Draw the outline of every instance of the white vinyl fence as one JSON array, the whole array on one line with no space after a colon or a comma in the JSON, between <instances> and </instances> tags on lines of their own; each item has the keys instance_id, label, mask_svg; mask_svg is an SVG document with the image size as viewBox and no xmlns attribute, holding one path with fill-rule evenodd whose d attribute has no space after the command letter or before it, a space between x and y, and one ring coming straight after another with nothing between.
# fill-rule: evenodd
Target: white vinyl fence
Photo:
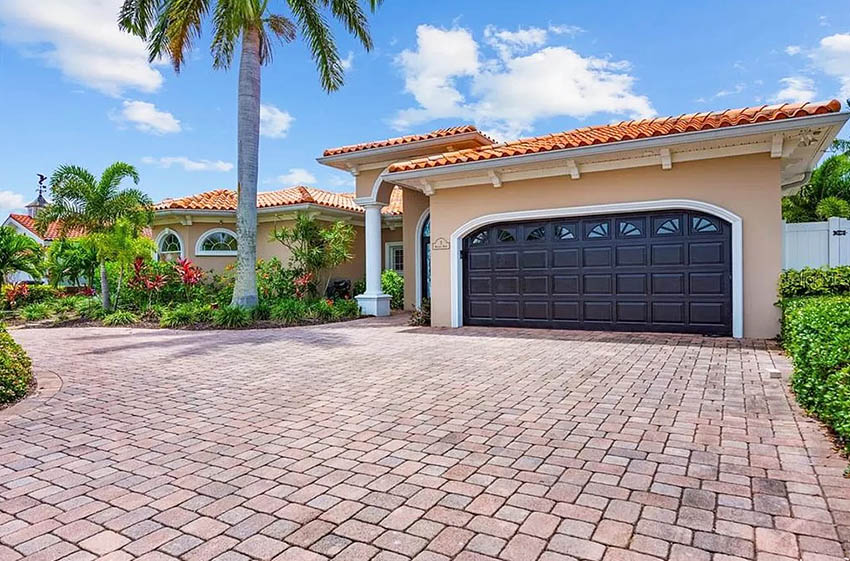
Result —
<instances>
[{"instance_id":1,"label":"white vinyl fence","mask_svg":"<svg viewBox=\"0 0 850 561\"><path fill-rule=\"evenodd\" d=\"M789 224L784 224L784 249L783 268L788 269L799 269L805 267L833 267L841 265L850 265L850 220L842 218L831 218L827 221Z\"/></svg>"}]
</instances>

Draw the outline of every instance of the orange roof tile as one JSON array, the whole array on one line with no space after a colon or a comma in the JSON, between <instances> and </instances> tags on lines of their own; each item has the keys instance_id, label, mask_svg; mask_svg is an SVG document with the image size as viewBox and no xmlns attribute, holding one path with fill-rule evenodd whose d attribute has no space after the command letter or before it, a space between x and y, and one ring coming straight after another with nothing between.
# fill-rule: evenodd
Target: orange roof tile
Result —
<instances>
[{"instance_id":1,"label":"orange roof tile","mask_svg":"<svg viewBox=\"0 0 850 561\"><path fill-rule=\"evenodd\" d=\"M298 186L276 191L258 193L257 208L272 208L303 204L311 204L324 207L359 213L364 213L364 208L354 203L354 194L342 194L304 186ZM159 211L168 210L188 210L235 211L237 204L237 195L236 191L224 189L218 189L210 191L178 198L166 199L155 205L155 210ZM393 191L389 204L382 209L382 213L386 215L402 215L401 192L400 188Z\"/></svg>"},{"instance_id":2,"label":"orange roof tile","mask_svg":"<svg viewBox=\"0 0 850 561\"><path fill-rule=\"evenodd\" d=\"M331 156L371 149L407 144L413 142L445 137L461 134L478 132L477 127L470 125L459 126L441 129L422 134L416 134L403 136L377 141L366 142L334 148L328 149L324 151L324 157Z\"/></svg>"},{"instance_id":3,"label":"orange roof tile","mask_svg":"<svg viewBox=\"0 0 850 561\"><path fill-rule=\"evenodd\" d=\"M41 239L47 241L53 240L60 237L61 229L61 222L54 222L49 225L43 236L35 227L35 222L34 218L28 215L18 214L9 214L11 218ZM81 228L71 228L64 236L68 238L74 238L83 236L87 233Z\"/></svg>"},{"instance_id":4,"label":"orange roof tile","mask_svg":"<svg viewBox=\"0 0 850 561\"><path fill-rule=\"evenodd\" d=\"M696 113L670 117L625 121L616 124L585 127L569 131L456 151L392 164L389 168L390 172L408 171L485 160L623 141L681 133L700 131L836 112L840 111L841 103L835 99L827 102L800 103L752 107L715 112Z\"/></svg>"}]
</instances>

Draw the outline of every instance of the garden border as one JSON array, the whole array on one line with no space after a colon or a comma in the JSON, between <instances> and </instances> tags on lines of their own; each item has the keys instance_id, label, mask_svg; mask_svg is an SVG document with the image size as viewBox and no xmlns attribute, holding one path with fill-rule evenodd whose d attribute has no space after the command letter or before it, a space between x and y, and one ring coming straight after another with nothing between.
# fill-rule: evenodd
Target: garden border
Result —
<instances>
[{"instance_id":1,"label":"garden border","mask_svg":"<svg viewBox=\"0 0 850 561\"><path fill-rule=\"evenodd\" d=\"M33 374L36 384L36 389L18 401L6 407L0 409L0 420L6 420L15 417L22 416L40 407L45 404L51 399L62 389L64 382L60 375L52 371L40 368L37 372L34 368Z\"/></svg>"}]
</instances>

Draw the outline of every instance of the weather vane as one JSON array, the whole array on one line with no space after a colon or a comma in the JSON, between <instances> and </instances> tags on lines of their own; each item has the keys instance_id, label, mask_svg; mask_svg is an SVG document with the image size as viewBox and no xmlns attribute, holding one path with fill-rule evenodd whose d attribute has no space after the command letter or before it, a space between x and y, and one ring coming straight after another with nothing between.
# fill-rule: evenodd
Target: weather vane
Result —
<instances>
[{"instance_id":1,"label":"weather vane","mask_svg":"<svg viewBox=\"0 0 850 561\"><path fill-rule=\"evenodd\" d=\"M38 193L39 195L43 195L43 193L46 189L44 182L47 178L48 177L40 173L36 173L39 179L38 184Z\"/></svg>"}]
</instances>

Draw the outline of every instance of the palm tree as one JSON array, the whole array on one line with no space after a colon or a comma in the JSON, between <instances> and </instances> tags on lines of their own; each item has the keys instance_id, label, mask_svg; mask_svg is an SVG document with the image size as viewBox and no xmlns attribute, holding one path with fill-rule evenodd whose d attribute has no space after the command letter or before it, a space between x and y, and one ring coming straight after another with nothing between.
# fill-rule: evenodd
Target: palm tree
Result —
<instances>
[{"instance_id":1,"label":"palm tree","mask_svg":"<svg viewBox=\"0 0 850 561\"><path fill-rule=\"evenodd\" d=\"M106 168L98 181L89 171L77 166L69 165L60 166L50 178L51 202L36 215L36 228L43 232L52 223L58 221L61 236L72 230L83 230L88 234L106 233L110 231L119 219L127 219L138 232L153 219L152 200L145 193L135 188L120 189L120 184L129 177L137 185L140 176L132 165L118 161ZM101 296L104 309L110 309L110 294L104 258L99 256Z\"/></svg>"},{"instance_id":2,"label":"palm tree","mask_svg":"<svg viewBox=\"0 0 850 561\"><path fill-rule=\"evenodd\" d=\"M782 198L782 217L788 222L796 222L815 221L819 219L818 206L822 200L834 198L850 202L850 153L842 153L836 143L837 153L828 157L814 170L808 183L801 188L798 192Z\"/></svg>"},{"instance_id":3,"label":"palm tree","mask_svg":"<svg viewBox=\"0 0 850 561\"><path fill-rule=\"evenodd\" d=\"M297 30L306 39L317 67L323 89L329 92L337 90L343 83L344 69L324 12L329 10L362 44L367 51L373 48L366 17L358 0L287 0L278 3L288 7L289 16L269 11L269 0L124 0L119 16L119 24L122 29L140 37L148 43L150 62L168 56L176 72L180 71L193 40L201 36L202 22L211 15L213 29L211 47L214 68L228 68L232 63L237 43L241 40L241 51L238 86L237 229L237 271L232 306L253 307L257 304L256 274L257 194L261 67L272 61L272 39L276 37L283 42L294 41ZM373 12L383 0L365 0Z\"/></svg>"},{"instance_id":4,"label":"palm tree","mask_svg":"<svg viewBox=\"0 0 850 561\"><path fill-rule=\"evenodd\" d=\"M19 271L29 274L34 280L42 277L43 255L42 246L29 236L19 233L10 226L0 226L0 284L4 284L12 273Z\"/></svg>"}]
</instances>

